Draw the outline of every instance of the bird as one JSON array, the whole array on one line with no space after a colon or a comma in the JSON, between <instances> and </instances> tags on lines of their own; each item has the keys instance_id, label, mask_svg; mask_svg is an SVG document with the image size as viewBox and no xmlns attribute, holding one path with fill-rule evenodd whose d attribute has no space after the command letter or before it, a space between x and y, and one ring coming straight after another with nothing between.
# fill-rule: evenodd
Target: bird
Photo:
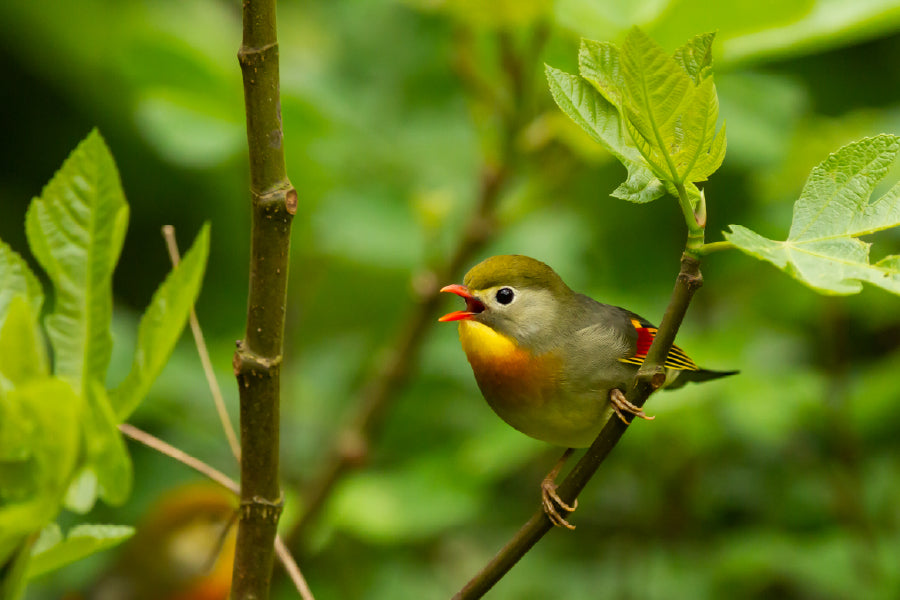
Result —
<instances>
[{"instance_id":1,"label":"bird","mask_svg":"<svg viewBox=\"0 0 900 600\"><path fill-rule=\"evenodd\" d=\"M448 284L439 290L463 297L467 307L440 317L440 322L457 322L460 341L482 395L496 414L517 430L536 439L568 448L541 484L542 506L553 525L574 529L556 507L571 513L577 506L577 500L570 506L558 497L555 479L572 450L589 446L613 415L630 424L629 416L652 420L644 411L625 398L658 330L651 322L626 309L602 303L572 290L549 265L524 255L502 255L489 257L470 269L461 284ZM732 375L738 371L715 371L701 368L681 349L673 345L664 364L666 379L662 387L673 389L692 381L700 382Z\"/></svg>"}]
</instances>

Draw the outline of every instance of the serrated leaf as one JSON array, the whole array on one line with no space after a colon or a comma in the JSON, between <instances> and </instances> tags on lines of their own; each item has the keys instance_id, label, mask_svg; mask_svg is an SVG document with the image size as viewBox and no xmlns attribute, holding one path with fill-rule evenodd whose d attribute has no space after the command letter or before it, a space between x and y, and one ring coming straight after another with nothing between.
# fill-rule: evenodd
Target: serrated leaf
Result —
<instances>
[{"instance_id":1,"label":"serrated leaf","mask_svg":"<svg viewBox=\"0 0 900 600\"><path fill-rule=\"evenodd\" d=\"M82 524L72 528L64 540L58 527L55 523L44 531L33 549L26 577L30 579L57 569L93 554L117 545L134 535L134 528L127 526Z\"/></svg>"},{"instance_id":2,"label":"serrated leaf","mask_svg":"<svg viewBox=\"0 0 900 600\"><path fill-rule=\"evenodd\" d=\"M49 374L43 339L36 318L24 296L19 295L13 298L0 328L0 387L10 388L24 384L32 380L45 377Z\"/></svg>"},{"instance_id":3,"label":"serrated leaf","mask_svg":"<svg viewBox=\"0 0 900 600\"><path fill-rule=\"evenodd\" d=\"M112 350L110 327L112 304L111 277L120 252L127 224L128 210L113 158L98 132L94 129L70 155L42 192L41 196L33 200L26 216L26 233L33 253L53 283L55 300L53 311L46 318L47 333L54 351L55 373L69 380L83 394L91 381L104 381Z\"/></svg>"},{"instance_id":4,"label":"serrated leaf","mask_svg":"<svg viewBox=\"0 0 900 600\"><path fill-rule=\"evenodd\" d=\"M717 137L716 132L719 105L715 87L711 77L703 80L694 90L692 108L686 115L684 133L697 143L686 140L681 144L683 149L675 154L674 161L679 172L683 173L683 180L691 182L705 181L718 167L724 155L724 132L720 130Z\"/></svg>"},{"instance_id":5,"label":"serrated leaf","mask_svg":"<svg viewBox=\"0 0 900 600\"><path fill-rule=\"evenodd\" d=\"M794 219L786 242L770 240L742 226L731 225L732 233L725 232L726 238L744 252L770 262L812 288L827 294L850 294L859 292L864 281L900 295L900 256L889 256L874 264L869 263L869 245L857 237L900 225L900 182L871 204L869 199L878 183L884 178L900 151L900 137L884 134L848 144L832 154L812 171L794 208Z\"/></svg>"},{"instance_id":6,"label":"serrated leaf","mask_svg":"<svg viewBox=\"0 0 900 600\"><path fill-rule=\"evenodd\" d=\"M588 81L612 104L619 110L623 104L622 90L624 86L621 70L620 55L618 47L611 43L582 39L578 55L579 63L579 75Z\"/></svg>"},{"instance_id":7,"label":"serrated leaf","mask_svg":"<svg viewBox=\"0 0 900 600\"><path fill-rule=\"evenodd\" d=\"M699 34L690 39L687 43L677 49L674 54L673 58L691 78L695 84L699 84L701 80L709 74L712 63L712 45L716 35L715 31L710 33Z\"/></svg>"},{"instance_id":8,"label":"serrated leaf","mask_svg":"<svg viewBox=\"0 0 900 600\"><path fill-rule=\"evenodd\" d=\"M27 298L34 314L39 315L43 302L43 290L40 283L23 258L0 239L0 323L2 323L13 297L17 295L22 295Z\"/></svg>"},{"instance_id":9,"label":"serrated leaf","mask_svg":"<svg viewBox=\"0 0 900 600\"><path fill-rule=\"evenodd\" d=\"M724 147L724 138L717 143L715 129L718 116L718 103L712 77L700 77L697 85L688 73L674 58L668 56L652 39L635 27L627 36L622 49L622 71L625 84L625 105L626 127L639 151L659 179L677 184L705 180L711 172L710 167L719 163ZM710 158L710 150L717 152Z\"/></svg>"},{"instance_id":10,"label":"serrated leaf","mask_svg":"<svg viewBox=\"0 0 900 600\"><path fill-rule=\"evenodd\" d=\"M641 156L634 147L623 135L621 120L618 110L591 85L583 78L562 71L546 65L546 73L551 92L558 106L565 113L594 139L624 164L628 171L628 179L612 194L617 197L636 202L647 202L662 196L664 192L662 185L652 174Z\"/></svg>"},{"instance_id":11,"label":"serrated leaf","mask_svg":"<svg viewBox=\"0 0 900 600\"><path fill-rule=\"evenodd\" d=\"M110 402L119 422L126 420L147 394L152 384L161 372L181 334L200 289L208 255L209 243L209 225L205 224L191 247L177 267L173 269L155 293L139 324L137 345L131 370L121 384L110 393Z\"/></svg>"}]
</instances>

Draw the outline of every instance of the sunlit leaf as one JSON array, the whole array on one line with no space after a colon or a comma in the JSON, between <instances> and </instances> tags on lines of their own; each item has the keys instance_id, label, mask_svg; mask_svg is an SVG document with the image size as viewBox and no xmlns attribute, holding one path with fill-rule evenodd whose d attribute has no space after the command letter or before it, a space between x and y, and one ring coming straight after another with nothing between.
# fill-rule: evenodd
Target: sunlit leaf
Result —
<instances>
[{"instance_id":1,"label":"sunlit leaf","mask_svg":"<svg viewBox=\"0 0 900 600\"><path fill-rule=\"evenodd\" d=\"M864 281L900 295L900 255L889 256L872 265L869 260L870 243L861 241L858 237L900 225L900 182L873 203L869 198L900 152L900 137L884 134L849 144L832 154L812 171L794 208L794 217L787 241L770 240L742 226L732 224L731 233L725 232L725 237L746 253L771 263L819 292L834 294L852 294L860 291Z\"/></svg>"},{"instance_id":2,"label":"sunlit leaf","mask_svg":"<svg viewBox=\"0 0 900 600\"><path fill-rule=\"evenodd\" d=\"M122 244L127 224L128 210L113 158L96 129L73 151L42 192L32 203L26 215L26 232L33 253L53 283L55 300L53 310L46 319L47 332L54 351L55 373L71 381L83 393L91 381L104 381L112 349L110 330L112 307L111 278Z\"/></svg>"},{"instance_id":3,"label":"sunlit leaf","mask_svg":"<svg viewBox=\"0 0 900 600\"><path fill-rule=\"evenodd\" d=\"M84 422L84 429L86 453L86 461L82 468L95 474L97 483L96 490L98 496L111 505L121 505L130 495L133 479L133 468L127 449L117 426L119 422L111 406L105 388L95 383L88 395Z\"/></svg>"},{"instance_id":4,"label":"sunlit leaf","mask_svg":"<svg viewBox=\"0 0 900 600\"><path fill-rule=\"evenodd\" d=\"M98 552L114 546L130 538L134 533L134 528L127 526L82 524L72 528L64 540L58 527L55 523L45 528L32 550L32 554L27 573L27 578L33 578L54 570Z\"/></svg>"},{"instance_id":5,"label":"sunlit leaf","mask_svg":"<svg viewBox=\"0 0 900 600\"><path fill-rule=\"evenodd\" d=\"M43 289L37 278L22 257L0 239L0 322L1 324L11 301L14 296L20 294L27 298L35 315L39 314L43 301Z\"/></svg>"},{"instance_id":6,"label":"sunlit leaf","mask_svg":"<svg viewBox=\"0 0 900 600\"><path fill-rule=\"evenodd\" d=\"M712 77L701 73L706 64L706 58L693 56L692 52L702 53L712 39L696 38L681 53L682 64L665 53L660 46L635 27L628 35L622 48L622 73L624 82L626 126L635 144L656 176L675 185L703 181L722 163L725 147L724 131L715 132L718 116L718 102ZM695 75L699 83L695 82L687 70L700 69Z\"/></svg>"},{"instance_id":7,"label":"sunlit leaf","mask_svg":"<svg viewBox=\"0 0 900 600\"><path fill-rule=\"evenodd\" d=\"M712 44L716 36L714 32L695 35L685 44L677 49L674 54L674 59L692 79L695 84L699 84L701 80L709 74L712 63Z\"/></svg>"},{"instance_id":8,"label":"sunlit leaf","mask_svg":"<svg viewBox=\"0 0 900 600\"><path fill-rule=\"evenodd\" d=\"M155 293L140 322L137 345L131 370L119 387L110 393L110 402L118 420L123 421L131 414L145 396L165 365L183 329L200 289L209 249L209 224L202 228L195 241L178 266L173 269Z\"/></svg>"},{"instance_id":9,"label":"sunlit leaf","mask_svg":"<svg viewBox=\"0 0 900 600\"><path fill-rule=\"evenodd\" d=\"M27 383L7 391L0 390L0 414L5 418L0 424L0 500L0 555L6 553L28 535L41 529L57 515L64 493L79 458L81 402L69 383L56 378L47 378ZM19 435L13 439L5 428L14 426Z\"/></svg>"},{"instance_id":10,"label":"sunlit leaf","mask_svg":"<svg viewBox=\"0 0 900 600\"><path fill-rule=\"evenodd\" d=\"M648 169L644 160L630 142L624 137L619 111L588 82L581 77L563 72L548 65L546 69L547 78L551 92L558 106L596 141L622 162L628 170L628 180L613 192L614 196L636 202L647 202L662 196L664 192L662 185Z\"/></svg>"},{"instance_id":11,"label":"sunlit leaf","mask_svg":"<svg viewBox=\"0 0 900 600\"><path fill-rule=\"evenodd\" d=\"M4 386L11 388L48 375L48 367L43 338L38 327L36 315L32 311L24 296L17 296L12 299L5 320L0 321L0 388Z\"/></svg>"}]
</instances>

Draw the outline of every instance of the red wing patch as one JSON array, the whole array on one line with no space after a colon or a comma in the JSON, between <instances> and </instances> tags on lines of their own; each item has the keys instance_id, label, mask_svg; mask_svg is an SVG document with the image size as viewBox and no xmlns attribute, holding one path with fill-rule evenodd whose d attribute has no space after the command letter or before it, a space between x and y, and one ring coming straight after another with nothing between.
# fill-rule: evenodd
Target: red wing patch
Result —
<instances>
[{"instance_id":1,"label":"red wing patch","mask_svg":"<svg viewBox=\"0 0 900 600\"><path fill-rule=\"evenodd\" d=\"M643 325L638 319L631 319L631 323L635 328L638 335L636 353L632 358L620 359L621 362L630 364L641 365L646 357L652 343L658 330L657 328ZM664 367L676 370L699 370L699 367L689 358L685 352L678 347L673 345L665 362Z\"/></svg>"}]
</instances>

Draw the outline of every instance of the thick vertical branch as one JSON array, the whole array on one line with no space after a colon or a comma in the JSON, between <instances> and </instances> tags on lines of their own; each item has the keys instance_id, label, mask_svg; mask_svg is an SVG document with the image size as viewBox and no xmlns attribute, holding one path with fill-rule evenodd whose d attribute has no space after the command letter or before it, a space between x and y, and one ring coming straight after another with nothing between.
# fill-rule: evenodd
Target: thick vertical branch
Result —
<instances>
[{"instance_id":1,"label":"thick vertical branch","mask_svg":"<svg viewBox=\"0 0 900 600\"><path fill-rule=\"evenodd\" d=\"M280 381L291 222L297 206L297 195L286 176L282 139L278 50L276 30L275 0L243 0L243 42L238 54L244 85L249 153L252 224L247 326L244 339L238 343L233 363L240 394L240 430L243 449L241 464L241 510L235 557L231 599L268 599L277 524L281 509L281 497L278 478Z\"/></svg>"},{"instance_id":2,"label":"thick vertical branch","mask_svg":"<svg viewBox=\"0 0 900 600\"><path fill-rule=\"evenodd\" d=\"M665 378L663 365L695 291L702 285L700 262L686 253L682 258L680 270L671 299L657 334L646 358L636 377L635 384L627 393L628 400L639 407L643 406L650 394L661 386ZM480 598L524 556L553 526L543 510L539 509L503 548L498 553L454 598L458 600L468 600ZM561 499L568 504L572 504L624 433L628 426L619 419L611 417L586 453L560 484L557 491Z\"/></svg>"}]
</instances>

